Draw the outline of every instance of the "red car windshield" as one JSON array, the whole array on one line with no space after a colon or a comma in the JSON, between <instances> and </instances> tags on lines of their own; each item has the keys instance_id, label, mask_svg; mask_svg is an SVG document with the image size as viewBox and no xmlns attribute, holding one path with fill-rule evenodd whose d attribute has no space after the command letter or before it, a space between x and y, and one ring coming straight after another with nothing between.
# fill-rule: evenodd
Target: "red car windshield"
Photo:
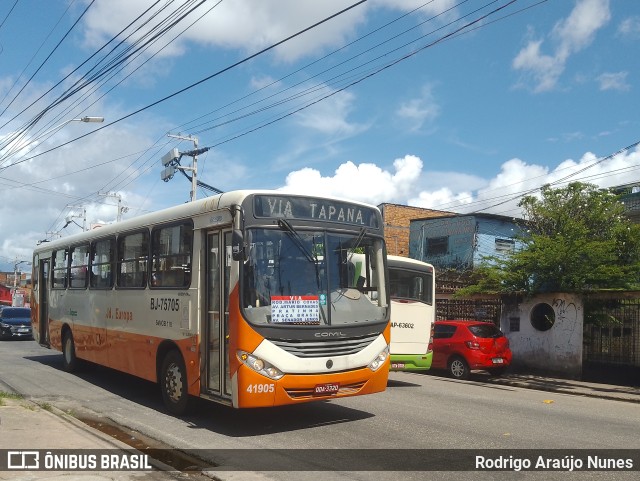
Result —
<instances>
[{"instance_id":1,"label":"red car windshield","mask_svg":"<svg viewBox=\"0 0 640 481\"><path fill-rule=\"evenodd\" d=\"M498 338L503 336L503 334L495 325L488 323L484 324L479 324L468 326L468 328L476 337L483 338Z\"/></svg>"}]
</instances>

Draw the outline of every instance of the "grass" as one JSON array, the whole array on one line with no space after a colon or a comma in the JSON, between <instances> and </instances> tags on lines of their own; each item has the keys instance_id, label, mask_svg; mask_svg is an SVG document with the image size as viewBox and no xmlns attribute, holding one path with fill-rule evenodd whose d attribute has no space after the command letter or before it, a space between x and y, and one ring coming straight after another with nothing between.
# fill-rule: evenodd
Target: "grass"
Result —
<instances>
[{"instance_id":1,"label":"grass","mask_svg":"<svg viewBox=\"0 0 640 481\"><path fill-rule=\"evenodd\" d=\"M4 405L5 403L5 399L14 399L18 400L19 399L23 399L23 396L19 394L4 391L0 391L0 406Z\"/></svg>"}]
</instances>

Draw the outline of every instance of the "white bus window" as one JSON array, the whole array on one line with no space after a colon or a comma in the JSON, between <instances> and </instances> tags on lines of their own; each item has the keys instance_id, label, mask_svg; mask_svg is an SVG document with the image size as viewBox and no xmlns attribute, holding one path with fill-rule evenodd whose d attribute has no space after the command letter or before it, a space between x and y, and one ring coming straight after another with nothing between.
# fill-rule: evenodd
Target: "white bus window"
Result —
<instances>
[{"instance_id":1,"label":"white bus window","mask_svg":"<svg viewBox=\"0 0 640 481\"><path fill-rule=\"evenodd\" d=\"M89 252L89 246L87 245L78 246L72 247L70 253L70 278L69 287L74 288L81 288L83 289L87 287L87 276Z\"/></svg>"},{"instance_id":2,"label":"white bus window","mask_svg":"<svg viewBox=\"0 0 640 481\"><path fill-rule=\"evenodd\" d=\"M148 260L148 253L149 235L147 231L134 233L125 235L118 237L118 274L117 286L121 288L144 288L147 284Z\"/></svg>"},{"instance_id":3,"label":"white bus window","mask_svg":"<svg viewBox=\"0 0 640 481\"><path fill-rule=\"evenodd\" d=\"M115 239L110 238L97 241L92 244L91 253L91 268L90 287L97 289L109 289L113 287L113 264L115 260Z\"/></svg>"},{"instance_id":4,"label":"white bus window","mask_svg":"<svg viewBox=\"0 0 640 481\"><path fill-rule=\"evenodd\" d=\"M67 287L68 259L68 252L67 248L62 250L54 251L53 256L53 266L52 287L55 289L63 289Z\"/></svg>"},{"instance_id":5,"label":"white bus window","mask_svg":"<svg viewBox=\"0 0 640 481\"><path fill-rule=\"evenodd\" d=\"M180 288L189 287L191 280L191 259L193 235L193 228L191 223L177 225L155 229L152 233L151 252L152 257L151 274L151 287L175 287Z\"/></svg>"}]
</instances>

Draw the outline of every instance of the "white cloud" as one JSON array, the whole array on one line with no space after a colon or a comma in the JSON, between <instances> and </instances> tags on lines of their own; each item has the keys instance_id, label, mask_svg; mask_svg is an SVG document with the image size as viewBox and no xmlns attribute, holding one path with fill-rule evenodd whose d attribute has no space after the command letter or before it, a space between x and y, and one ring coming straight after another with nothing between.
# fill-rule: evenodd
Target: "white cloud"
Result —
<instances>
[{"instance_id":1,"label":"white cloud","mask_svg":"<svg viewBox=\"0 0 640 481\"><path fill-rule=\"evenodd\" d=\"M320 2L301 2L297 0L262 0L258 2L247 0L235 0L231 2L223 2L211 9L216 2L206 2L155 46L156 50L165 45L162 56L175 56L183 54L188 42L234 49L239 48L249 53L254 53L283 39L343 9L352 3L341 0L327 0ZM355 8L303 34L294 41L287 42L273 51L275 55L280 60L289 62L329 47L342 45L354 33L356 26L363 22L368 8L366 4ZM85 17L85 41L92 48L100 46L117 33L153 4L154 0L97 0ZM164 7L167 2L160 2L145 19L153 13L159 15L153 24L176 8L170 6L161 14L159 8ZM186 26L206 13L197 23L175 40L166 44ZM140 27L134 34L132 41L149 31Z\"/></svg>"},{"instance_id":2,"label":"white cloud","mask_svg":"<svg viewBox=\"0 0 640 481\"><path fill-rule=\"evenodd\" d=\"M628 183L630 173L637 175L640 170L640 147L605 160L599 159L592 153L586 153L578 162L568 158L553 169L514 158L503 163L498 173L492 178L483 181L472 176L445 172L423 172L423 161L411 154L394 161L394 173L370 163L355 164L349 161L336 168L335 175L323 177L317 169L306 168L292 172L287 177L283 191L316 195L331 195L363 201L376 205L389 202L460 213L483 212L514 216L521 216L521 210L517 205L523 195L534 193L544 184L565 185L569 182L580 181L607 187Z\"/></svg>"},{"instance_id":3,"label":"white cloud","mask_svg":"<svg viewBox=\"0 0 640 481\"><path fill-rule=\"evenodd\" d=\"M454 193L449 187L444 187L433 191L421 191L418 196L407 201L408 205L439 210L445 210L458 211L466 205L473 201L473 196L472 192L462 192Z\"/></svg>"},{"instance_id":4,"label":"white cloud","mask_svg":"<svg viewBox=\"0 0 640 481\"><path fill-rule=\"evenodd\" d=\"M627 78L628 72L624 71L623 72L611 73L604 73L600 75L597 79L600 85L600 90L608 90L629 91L631 87L627 82Z\"/></svg>"},{"instance_id":5,"label":"white cloud","mask_svg":"<svg viewBox=\"0 0 640 481\"><path fill-rule=\"evenodd\" d=\"M633 16L626 19L621 22L618 28L618 34L624 37L628 37L634 39L640 37L640 16Z\"/></svg>"},{"instance_id":6,"label":"white cloud","mask_svg":"<svg viewBox=\"0 0 640 481\"><path fill-rule=\"evenodd\" d=\"M525 76L530 76L534 83L533 92L542 92L551 90L555 88L570 56L582 50L591 44L598 30L605 26L610 20L609 0L579 0L567 18L558 22L551 33L550 37L555 46L553 54L543 54L542 49L543 40L531 40L517 55L513 61L512 65L514 69L522 71Z\"/></svg>"},{"instance_id":7,"label":"white cloud","mask_svg":"<svg viewBox=\"0 0 640 481\"><path fill-rule=\"evenodd\" d=\"M33 142L38 135L34 132L22 142L29 147L15 153L8 159L12 165L0 172L0 251L2 257L29 259L36 242L50 236L50 232L60 229L64 223L64 218L71 212L81 212L64 206L71 205L83 205L87 210L87 224L99 221L114 221L118 212L114 200L99 199L97 193L113 187L112 178L127 179L116 187L128 206L135 208L149 209L145 204L145 196L132 193L140 186L131 180L147 172L149 164L144 164L144 154L132 152L137 145L141 149L152 144L149 132L158 128L162 129L162 123L156 116L154 125L143 115L137 123L118 124L67 145L45 153L45 151L61 145L88 132L99 125L76 122L57 122L61 127ZM103 114L107 120L120 117L121 112L97 102L91 109L90 115ZM80 229L71 223L61 234L68 235ZM33 96L47 88L32 83ZM159 167L152 171L159 184ZM156 165L159 157L149 154Z\"/></svg>"},{"instance_id":8,"label":"white cloud","mask_svg":"<svg viewBox=\"0 0 640 481\"><path fill-rule=\"evenodd\" d=\"M351 92L342 91L330 96L318 103L304 109L297 113L294 118L299 125L317 132L329 135L353 135L365 127L350 122L347 119L353 107L355 97ZM321 96L330 95L333 91L326 86ZM309 102L308 98L305 103Z\"/></svg>"},{"instance_id":9,"label":"white cloud","mask_svg":"<svg viewBox=\"0 0 640 481\"><path fill-rule=\"evenodd\" d=\"M249 54L255 53L288 37L352 5L352 1L340 0L307 1L293 0L235 0L223 2L206 2L192 13L166 36L151 47L149 54L161 50L159 57L172 57L184 54L190 43L232 49L239 49ZM366 21L368 12L375 8L386 8L405 12L418 8L425 15L433 15L453 7L455 0L442 0L425 4L424 0L376 0L359 5L277 47L271 52L278 61L291 62L333 48L340 47L352 39L358 27ZM156 2L153 0L96 0L84 18L84 29L85 42L90 49L100 47ZM144 18L157 15L155 20L143 28L140 20L128 43L139 39L170 12L177 8L168 2L160 2ZM174 40L183 28L197 20L194 25ZM127 31L123 37L132 33Z\"/></svg>"},{"instance_id":10,"label":"white cloud","mask_svg":"<svg viewBox=\"0 0 640 481\"><path fill-rule=\"evenodd\" d=\"M377 204L384 202L391 202L406 198L407 193L411 191L422 170L422 160L415 156L408 155L403 158L396 159L393 164L394 172L383 169L372 163L362 163L357 165L350 161L344 163L335 170L335 175L330 177L323 177L319 171L308 167L290 173L286 179L286 185L279 189L287 192L302 193L313 195L332 195Z\"/></svg>"},{"instance_id":11,"label":"white cloud","mask_svg":"<svg viewBox=\"0 0 640 481\"><path fill-rule=\"evenodd\" d=\"M426 85L422 88L420 97L413 98L402 103L395 113L399 118L409 122L409 131L414 132L421 130L425 123L431 122L437 118L440 112L440 108L434 98L432 85Z\"/></svg>"}]
</instances>

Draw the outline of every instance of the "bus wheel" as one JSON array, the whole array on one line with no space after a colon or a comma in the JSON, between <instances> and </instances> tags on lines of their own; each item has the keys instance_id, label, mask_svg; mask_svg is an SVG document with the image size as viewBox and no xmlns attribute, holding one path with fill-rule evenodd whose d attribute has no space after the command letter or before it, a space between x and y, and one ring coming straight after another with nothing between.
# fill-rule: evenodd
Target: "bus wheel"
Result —
<instances>
[{"instance_id":1,"label":"bus wheel","mask_svg":"<svg viewBox=\"0 0 640 481\"><path fill-rule=\"evenodd\" d=\"M456 379L461 379L463 380L468 378L470 373L468 365L462 357L456 356L449 363L449 372L452 377Z\"/></svg>"},{"instance_id":2,"label":"bus wheel","mask_svg":"<svg viewBox=\"0 0 640 481\"><path fill-rule=\"evenodd\" d=\"M164 403L168 411L174 415L183 415L187 410L189 398L187 390L187 381L186 370L182 356L178 351L174 350L168 352L163 361L161 371L160 386Z\"/></svg>"},{"instance_id":3,"label":"bus wheel","mask_svg":"<svg viewBox=\"0 0 640 481\"><path fill-rule=\"evenodd\" d=\"M63 365L64 369L68 372L73 372L77 369L78 365L78 360L76 356L75 346L72 334L68 329L63 336Z\"/></svg>"}]
</instances>

